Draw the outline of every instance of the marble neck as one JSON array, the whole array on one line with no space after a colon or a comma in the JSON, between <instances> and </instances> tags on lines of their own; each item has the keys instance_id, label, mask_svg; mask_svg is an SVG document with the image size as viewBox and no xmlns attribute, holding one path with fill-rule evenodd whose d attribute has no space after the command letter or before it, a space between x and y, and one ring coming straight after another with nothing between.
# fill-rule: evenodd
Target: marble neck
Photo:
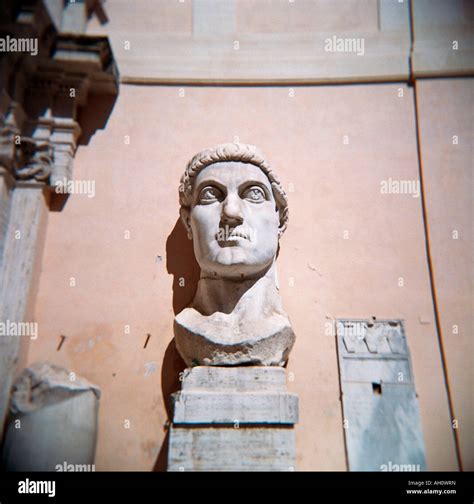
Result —
<instances>
[{"instance_id":1,"label":"marble neck","mask_svg":"<svg viewBox=\"0 0 474 504\"><path fill-rule=\"evenodd\" d=\"M210 315L217 312L236 315L253 313L257 316L283 312L276 279L276 265L274 261L260 276L242 280L222 278L215 278L202 274L198 284L192 306L203 315Z\"/></svg>"}]
</instances>

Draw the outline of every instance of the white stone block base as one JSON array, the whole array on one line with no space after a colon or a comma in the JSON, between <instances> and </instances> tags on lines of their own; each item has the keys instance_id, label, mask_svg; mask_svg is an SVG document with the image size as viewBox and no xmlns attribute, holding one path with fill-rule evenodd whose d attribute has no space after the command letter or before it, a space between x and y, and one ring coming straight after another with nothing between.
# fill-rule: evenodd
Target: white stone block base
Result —
<instances>
[{"instance_id":1,"label":"white stone block base","mask_svg":"<svg viewBox=\"0 0 474 504\"><path fill-rule=\"evenodd\" d=\"M198 367L185 370L181 391L173 395L173 422L170 432L168 463L168 471L291 471L295 469L295 440L294 425L298 420L298 397L286 390L286 373L282 367Z\"/></svg>"}]
</instances>

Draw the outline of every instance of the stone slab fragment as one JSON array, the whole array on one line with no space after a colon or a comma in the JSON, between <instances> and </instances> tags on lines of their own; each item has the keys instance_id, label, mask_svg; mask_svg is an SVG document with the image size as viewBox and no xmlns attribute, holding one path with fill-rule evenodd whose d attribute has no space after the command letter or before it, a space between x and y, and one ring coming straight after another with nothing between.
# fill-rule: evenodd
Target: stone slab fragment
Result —
<instances>
[{"instance_id":1,"label":"stone slab fragment","mask_svg":"<svg viewBox=\"0 0 474 504\"><path fill-rule=\"evenodd\" d=\"M421 426L418 403L413 386L382 383L380 393L374 395L371 384L345 382L343 386L344 400L344 414L349 426L345 430L349 467L351 471L384 471L398 470L419 472L427 470L423 437Z\"/></svg>"},{"instance_id":2,"label":"stone slab fragment","mask_svg":"<svg viewBox=\"0 0 474 504\"><path fill-rule=\"evenodd\" d=\"M45 363L35 363L24 370L14 383L10 407L10 416L2 451L2 467L9 471L54 471L69 465L90 467L94 462L97 433L97 426L100 391L97 387L81 377L76 376L71 380L69 370Z\"/></svg>"},{"instance_id":3,"label":"stone slab fragment","mask_svg":"<svg viewBox=\"0 0 474 504\"><path fill-rule=\"evenodd\" d=\"M15 416L10 423L6 433L2 456L2 465L9 471L56 471L59 466L63 467L70 464L91 466L94 462L97 430L98 401L93 391L85 391L60 402L52 404L27 414L20 414ZM19 428L15 427L17 421L21 422Z\"/></svg>"},{"instance_id":4,"label":"stone slab fragment","mask_svg":"<svg viewBox=\"0 0 474 504\"><path fill-rule=\"evenodd\" d=\"M168 471L292 471L295 467L295 434L293 428L276 427L270 428L217 428L209 427L187 428L171 427L170 436Z\"/></svg>"},{"instance_id":5,"label":"stone slab fragment","mask_svg":"<svg viewBox=\"0 0 474 504\"><path fill-rule=\"evenodd\" d=\"M354 319L337 321L338 348L344 417L347 426L344 430L349 467L353 471L385 471L401 467L407 471L419 471L426 470L425 452L419 408L413 376L408 344L402 320L372 320Z\"/></svg>"}]
</instances>

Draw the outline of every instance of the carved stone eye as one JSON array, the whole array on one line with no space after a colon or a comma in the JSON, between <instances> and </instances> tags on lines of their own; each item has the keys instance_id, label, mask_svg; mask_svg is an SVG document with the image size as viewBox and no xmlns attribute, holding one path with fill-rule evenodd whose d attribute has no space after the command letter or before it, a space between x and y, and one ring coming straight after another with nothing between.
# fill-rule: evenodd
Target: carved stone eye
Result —
<instances>
[{"instance_id":1,"label":"carved stone eye","mask_svg":"<svg viewBox=\"0 0 474 504\"><path fill-rule=\"evenodd\" d=\"M266 200L265 193L261 187L256 186L252 186L245 190L245 191L243 195L245 199L258 203L259 203Z\"/></svg>"},{"instance_id":2,"label":"carved stone eye","mask_svg":"<svg viewBox=\"0 0 474 504\"><path fill-rule=\"evenodd\" d=\"M244 198L253 202L261 202L266 200L265 192L259 187L257 186L253 186L247 189L246 189L243 195Z\"/></svg>"},{"instance_id":3,"label":"carved stone eye","mask_svg":"<svg viewBox=\"0 0 474 504\"><path fill-rule=\"evenodd\" d=\"M200 193L199 198L200 201L205 203L208 202L213 202L219 200L221 196L221 192L218 188L211 186L206 186L208 187L203 188Z\"/></svg>"}]
</instances>

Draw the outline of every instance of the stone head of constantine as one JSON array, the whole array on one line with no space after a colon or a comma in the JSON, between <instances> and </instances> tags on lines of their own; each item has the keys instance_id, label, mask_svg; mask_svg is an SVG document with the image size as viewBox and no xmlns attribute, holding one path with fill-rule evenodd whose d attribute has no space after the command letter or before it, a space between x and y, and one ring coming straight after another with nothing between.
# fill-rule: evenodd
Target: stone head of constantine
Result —
<instances>
[{"instance_id":1,"label":"stone head of constantine","mask_svg":"<svg viewBox=\"0 0 474 504\"><path fill-rule=\"evenodd\" d=\"M284 365L295 339L289 319L283 309L278 289L275 263L280 237L286 228L288 220L288 205L286 195L277 177L255 146L237 143L227 143L201 151L191 159L181 179L180 190L180 214L189 237L193 242L194 253L202 271L192 303L175 316L174 327L176 347L188 367L195 365L232 366L247 365Z\"/></svg>"},{"instance_id":2,"label":"stone head of constantine","mask_svg":"<svg viewBox=\"0 0 474 504\"><path fill-rule=\"evenodd\" d=\"M201 276L217 278L240 279L248 279L265 273L275 260L279 239L286 228L288 220L288 204L285 192L277 177L261 153L255 146L237 143L226 143L200 152L191 159L182 177L179 190L180 200L180 215L189 238L193 240L194 253L201 269Z\"/></svg>"}]
</instances>

